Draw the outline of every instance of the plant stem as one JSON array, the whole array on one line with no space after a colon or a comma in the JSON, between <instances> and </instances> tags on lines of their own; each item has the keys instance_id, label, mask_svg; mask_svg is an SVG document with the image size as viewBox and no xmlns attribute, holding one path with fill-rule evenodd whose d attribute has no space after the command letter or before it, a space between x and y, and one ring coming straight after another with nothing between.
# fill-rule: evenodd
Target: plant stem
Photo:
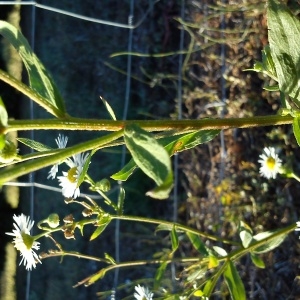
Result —
<instances>
[{"instance_id":1,"label":"plant stem","mask_svg":"<svg viewBox=\"0 0 300 300\"><path fill-rule=\"evenodd\" d=\"M17 163L13 166L11 166L1 169L0 174L0 183L6 182L15 178L26 174L40 169L47 166L53 165L59 162L63 161L67 158L75 154L91 150L95 148L104 147L108 144L115 140L119 139L123 134L123 130L115 132L102 137L87 141L65 149L61 149L58 153L45 157L41 157L36 159L20 163Z\"/></svg>"},{"instance_id":2,"label":"plant stem","mask_svg":"<svg viewBox=\"0 0 300 300\"><path fill-rule=\"evenodd\" d=\"M7 133L11 131L34 130L44 130L48 129L65 130L105 131L117 131L124 128L126 125L135 124L148 131L166 131L175 130L183 132L210 129L218 129L241 128L290 124L293 122L293 117L289 115L285 116L277 115L271 115L269 116L262 116L242 118L211 119L207 118L198 120L140 120L118 121L108 120L86 119L76 118L52 119L20 120L9 120L6 128L0 128L0 132Z\"/></svg>"},{"instance_id":3,"label":"plant stem","mask_svg":"<svg viewBox=\"0 0 300 300\"><path fill-rule=\"evenodd\" d=\"M170 230L170 232L175 224L176 229L181 230L179 231L189 232L202 237L205 238L219 242L238 246L241 244L240 243L232 241L217 237L213 235L206 233L200 231L181 224L167 221L141 217L136 216L120 215L111 215L111 218L114 219L124 220L131 221L141 222L159 225L163 225L165 226L163 230Z\"/></svg>"}]
</instances>

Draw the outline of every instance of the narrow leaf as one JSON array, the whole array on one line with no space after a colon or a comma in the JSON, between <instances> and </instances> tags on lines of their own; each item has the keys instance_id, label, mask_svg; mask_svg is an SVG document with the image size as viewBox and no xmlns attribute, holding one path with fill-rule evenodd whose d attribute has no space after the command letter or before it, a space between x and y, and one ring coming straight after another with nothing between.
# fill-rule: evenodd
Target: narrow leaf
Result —
<instances>
[{"instance_id":1,"label":"narrow leaf","mask_svg":"<svg viewBox=\"0 0 300 300\"><path fill-rule=\"evenodd\" d=\"M208 256L209 253L208 252L205 245L202 241L199 236L193 233L189 232L186 233L193 246L198 252L204 256Z\"/></svg>"},{"instance_id":2,"label":"narrow leaf","mask_svg":"<svg viewBox=\"0 0 300 300\"><path fill-rule=\"evenodd\" d=\"M88 170L91 160L91 158L93 154L93 152L91 152L90 154L89 152L87 159L86 159L81 172L80 175L77 180L77 187L79 187L84 180Z\"/></svg>"},{"instance_id":3,"label":"narrow leaf","mask_svg":"<svg viewBox=\"0 0 300 300\"><path fill-rule=\"evenodd\" d=\"M8 116L5 105L4 104L1 97L0 98L0 124L2 127L6 127L8 123Z\"/></svg>"},{"instance_id":4,"label":"narrow leaf","mask_svg":"<svg viewBox=\"0 0 300 300\"><path fill-rule=\"evenodd\" d=\"M171 232L171 236L172 250L174 252L176 251L179 245L178 236L176 231L176 227L174 224Z\"/></svg>"},{"instance_id":5,"label":"narrow leaf","mask_svg":"<svg viewBox=\"0 0 300 300\"><path fill-rule=\"evenodd\" d=\"M36 151L41 152L46 151L53 150L52 148L39 142L37 142L33 140L25 138L17 138L18 141L23 144Z\"/></svg>"},{"instance_id":6,"label":"narrow leaf","mask_svg":"<svg viewBox=\"0 0 300 300\"><path fill-rule=\"evenodd\" d=\"M167 137L159 139L159 143L162 144L169 154L171 156L178 152L190 149L200 144L208 142L214 138L218 133L219 135L220 130L203 130L194 132L191 133L174 136ZM112 179L117 180L126 181L132 174L137 167L135 162L132 158L120 171L116 173L111 176Z\"/></svg>"},{"instance_id":7,"label":"narrow leaf","mask_svg":"<svg viewBox=\"0 0 300 300\"><path fill-rule=\"evenodd\" d=\"M142 129L136 125L133 124L126 127L124 132L124 136L126 145L130 152L135 162L141 169L144 173L155 181L157 185L157 189L147 193L149 195L158 199L163 199L167 198L169 193L171 190L173 182L173 177L170 158L163 146L159 144L155 138L149 133Z\"/></svg>"},{"instance_id":8,"label":"narrow leaf","mask_svg":"<svg viewBox=\"0 0 300 300\"><path fill-rule=\"evenodd\" d=\"M254 236L253 237L253 241L260 241L265 239L266 240L264 244L263 245L256 248L255 248L253 252L258 254L263 253L269 252L277 247L283 242L287 235L286 233L280 235L276 235L273 237L272 237L276 231L277 230L273 231L268 231L260 233Z\"/></svg>"},{"instance_id":9,"label":"narrow leaf","mask_svg":"<svg viewBox=\"0 0 300 300\"><path fill-rule=\"evenodd\" d=\"M116 173L111 176L112 179L117 180L126 181L133 172L137 167L137 166L133 159L131 159L120 171Z\"/></svg>"},{"instance_id":10,"label":"narrow leaf","mask_svg":"<svg viewBox=\"0 0 300 300\"><path fill-rule=\"evenodd\" d=\"M105 106L105 107L109 114L111 118L115 121L117 120L115 114L113 110L109 104L104 98L100 96L100 98Z\"/></svg>"},{"instance_id":11,"label":"narrow leaf","mask_svg":"<svg viewBox=\"0 0 300 300\"><path fill-rule=\"evenodd\" d=\"M294 135L297 142L298 146L300 146L300 127L299 120L300 122L300 117L294 117L292 126Z\"/></svg>"},{"instance_id":12,"label":"narrow leaf","mask_svg":"<svg viewBox=\"0 0 300 300\"><path fill-rule=\"evenodd\" d=\"M222 248L218 246L213 246L214 251L222 257L224 257L228 255L228 254L225 249Z\"/></svg>"},{"instance_id":13,"label":"narrow leaf","mask_svg":"<svg viewBox=\"0 0 300 300\"><path fill-rule=\"evenodd\" d=\"M10 24L4 21L0 21L0 34L4 36L14 47L18 52L25 66L28 73L30 85L31 88L38 93L43 97L46 98L50 105L54 106L61 112L61 116L65 116L65 110L64 103L53 80L52 79L41 62L33 52L28 42L21 32L16 28Z\"/></svg>"},{"instance_id":14,"label":"narrow leaf","mask_svg":"<svg viewBox=\"0 0 300 300\"><path fill-rule=\"evenodd\" d=\"M97 224L97 228L94 232L90 238L90 241L93 240L99 236L104 230L110 222L111 220L111 218L109 214L106 214L102 216L101 217Z\"/></svg>"},{"instance_id":15,"label":"narrow leaf","mask_svg":"<svg viewBox=\"0 0 300 300\"><path fill-rule=\"evenodd\" d=\"M251 252L250 255L251 259L253 263L256 267L264 269L265 268L265 264L263 260L256 254Z\"/></svg>"},{"instance_id":16,"label":"narrow leaf","mask_svg":"<svg viewBox=\"0 0 300 300\"><path fill-rule=\"evenodd\" d=\"M241 279L234 264L233 265L232 261L228 261L227 267L225 268L224 275L225 281L227 285L232 299L235 300L246 300L246 297L245 288Z\"/></svg>"},{"instance_id":17,"label":"narrow leaf","mask_svg":"<svg viewBox=\"0 0 300 300\"><path fill-rule=\"evenodd\" d=\"M167 263L165 260L159 267L156 272L154 279L155 280L154 283L154 290L158 288L160 285L160 283L165 273L167 265Z\"/></svg>"}]
</instances>

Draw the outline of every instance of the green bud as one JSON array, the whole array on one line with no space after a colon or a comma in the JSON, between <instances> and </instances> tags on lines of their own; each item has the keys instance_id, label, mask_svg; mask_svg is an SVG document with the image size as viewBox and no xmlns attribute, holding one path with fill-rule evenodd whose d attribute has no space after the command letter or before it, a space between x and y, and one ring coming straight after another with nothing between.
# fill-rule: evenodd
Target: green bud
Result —
<instances>
[{"instance_id":1,"label":"green bud","mask_svg":"<svg viewBox=\"0 0 300 300\"><path fill-rule=\"evenodd\" d=\"M100 190L104 192L106 192L110 190L111 188L110 182L109 180L104 178L105 179L103 179L95 184L95 188Z\"/></svg>"},{"instance_id":2,"label":"green bud","mask_svg":"<svg viewBox=\"0 0 300 300\"><path fill-rule=\"evenodd\" d=\"M18 154L18 150L13 142L9 140L7 140L6 139L5 144L2 150L0 150L0 163L9 163L16 159Z\"/></svg>"},{"instance_id":3,"label":"green bud","mask_svg":"<svg viewBox=\"0 0 300 300\"><path fill-rule=\"evenodd\" d=\"M50 214L47 219L47 224L48 222L49 227L54 228L58 227L60 222L58 214L54 213L52 214Z\"/></svg>"}]
</instances>

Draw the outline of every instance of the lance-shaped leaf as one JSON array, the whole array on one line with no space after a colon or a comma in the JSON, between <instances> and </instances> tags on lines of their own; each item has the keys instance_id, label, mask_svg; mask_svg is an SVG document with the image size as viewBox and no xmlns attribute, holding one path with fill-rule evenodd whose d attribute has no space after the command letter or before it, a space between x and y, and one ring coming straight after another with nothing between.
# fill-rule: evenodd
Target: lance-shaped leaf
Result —
<instances>
[{"instance_id":1,"label":"lance-shaped leaf","mask_svg":"<svg viewBox=\"0 0 300 300\"><path fill-rule=\"evenodd\" d=\"M205 245L198 235L195 234L190 232L186 232L187 235L193 246L198 252L204 256L208 256L209 254Z\"/></svg>"},{"instance_id":2,"label":"lance-shaped leaf","mask_svg":"<svg viewBox=\"0 0 300 300\"><path fill-rule=\"evenodd\" d=\"M273 231L268 231L260 233L252 237L254 242L265 240L265 242L260 246L255 248L253 252L253 253L257 253L257 254L269 252L277 247L283 242L287 235L286 233L283 233L279 235L276 235L277 230Z\"/></svg>"},{"instance_id":3,"label":"lance-shaped leaf","mask_svg":"<svg viewBox=\"0 0 300 300\"><path fill-rule=\"evenodd\" d=\"M93 240L99 236L105 229L111 221L111 218L109 214L104 214L104 215L100 217L99 221L97 223L97 228L94 232L90 238L90 240Z\"/></svg>"},{"instance_id":4,"label":"lance-shaped leaf","mask_svg":"<svg viewBox=\"0 0 300 300\"><path fill-rule=\"evenodd\" d=\"M187 150L195 147L200 144L208 142L219 134L220 130L203 130L199 131L191 133L168 137L159 139L160 144L162 144L169 154L170 157L175 153ZM135 162L132 158L120 171L116 173L111 176L112 179L117 180L126 181L132 174L137 167Z\"/></svg>"},{"instance_id":5,"label":"lance-shaped leaf","mask_svg":"<svg viewBox=\"0 0 300 300\"><path fill-rule=\"evenodd\" d=\"M268 21L268 34L271 52L275 66L277 76L280 90L291 97L296 104L300 104L300 26L300 22L283 3L276 0L269 0L268 3L267 15Z\"/></svg>"},{"instance_id":6,"label":"lance-shaped leaf","mask_svg":"<svg viewBox=\"0 0 300 300\"><path fill-rule=\"evenodd\" d=\"M264 269L265 268L265 264L263 260L256 254L251 252L250 255L252 261L256 267Z\"/></svg>"},{"instance_id":7,"label":"lance-shaped leaf","mask_svg":"<svg viewBox=\"0 0 300 300\"><path fill-rule=\"evenodd\" d=\"M177 232L176 231L176 225L173 225L173 226L172 230L170 234L171 236L172 250L174 253L177 249L179 245L179 241Z\"/></svg>"},{"instance_id":8,"label":"lance-shaped leaf","mask_svg":"<svg viewBox=\"0 0 300 300\"><path fill-rule=\"evenodd\" d=\"M8 116L5 105L4 104L0 96L0 123L1 127L6 127L8 122ZM2 134L0 134L0 150L2 150L4 148L5 144L5 136L2 132Z\"/></svg>"},{"instance_id":9,"label":"lance-shaped leaf","mask_svg":"<svg viewBox=\"0 0 300 300\"><path fill-rule=\"evenodd\" d=\"M300 146L300 122L299 124L300 120L300 117L294 117L292 126L294 135L297 142L298 146Z\"/></svg>"},{"instance_id":10,"label":"lance-shaped leaf","mask_svg":"<svg viewBox=\"0 0 300 300\"><path fill-rule=\"evenodd\" d=\"M53 150L52 148L39 142L30 139L24 138L17 138L18 141L23 144L36 151L41 152L46 151Z\"/></svg>"},{"instance_id":11,"label":"lance-shaped leaf","mask_svg":"<svg viewBox=\"0 0 300 300\"><path fill-rule=\"evenodd\" d=\"M159 199L164 199L168 197L173 185L173 177L170 158L169 155L162 145L158 143L156 139L148 132L142 129L136 125L132 124L125 128L124 133L125 143L138 167L148 176L154 180L157 185L157 188L147 193L151 197Z\"/></svg>"},{"instance_id":12,"label":"lance-shaped leaf","mask_svg":"<svg viewBox=\"0 0 300 300\"><path fill-rule=\"evenodd\" d=\"M49 105L53 106L58 109L62 118L65 114L65 108L63 100L59 93L57 88L54 82L47 71L43 65L37 57L33 52L28 42L19 30L10 24L4 21L0 21L0 34L4 36L14 47L18 52L27 70L29 79L30 87L48 101Z\"/></svg>"},{"instance_id":13,"label":"lance-shaped leaf","mask_svg":"<svg viewBox=\"0 0 300 300\"><path fill-rule=\"evenodd\" d=\"M236 300L246 300L246 296L245 289L244 285L239 275L235 266L232 262L233 261L229 260L225 269L224 274L224 278L229 290L231 297L231 299Z\"/></svg>"}]
</instances>

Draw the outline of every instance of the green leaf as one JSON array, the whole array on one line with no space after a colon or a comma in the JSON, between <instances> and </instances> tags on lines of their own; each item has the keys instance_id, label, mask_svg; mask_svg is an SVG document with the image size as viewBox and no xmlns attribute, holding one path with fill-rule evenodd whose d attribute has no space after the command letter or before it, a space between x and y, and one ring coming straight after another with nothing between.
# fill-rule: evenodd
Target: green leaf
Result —
<instances>
[{"instance_id":1,"label":"green leaf","mask_svg":"<svg viewBox=\"0 0 300 300\"><path fill-rule=\"evenodd\" d=\"M253 71L257 72L262 73L277 81L277 76L275 66L271 53L270 46L268 45L264 47L264 48L262 51L262 62L255 62L254 67L253 69L247 69L244 71Z\"/></svg>"},{"instance_id":2,"label":"green leaf","mask_svg":"<svg viewBox=\"0 0 300 300\"><path fill-rule=\"evenodd\" d=\"M159 199L164 199L168 197L173 185L173 177L170 158L167 152L162 145L158 143L156 139L148 132L133 124L125 127L124 136L125 142L135 162L145 174L154 180L157 185L157 188L147 193L151 197Z\"/></svg>"},{"instance_id":3,"label":"green leaf","mask_svg":"<svg viewBox=\"0 0 300 300\"><path fill-rule=\"evenodd\" d=\"M167 265L167 261L163 261L157 270L154 278L154 290L158 289L160 287L160 283L165 273Z\"/></svg>"},{"instance_id":4,"label":"green leaf","mask_svg":"<svg viewBox=\"0 0 300 300\"><path fill-rule=\"evenodd\" d=\"M104 254L106 260L108 260L111 264L116 265L116 261L107 253Z\"/></svg>"},{"instance_id":5,"label":"green leaf","mask_svg":"<svg viewBox=\"0 0 300 300\"><path fill-rule=\"evenodd\" d=\"M63 100L59 93L57 88L52 79L41 62L33 52L28 42L19 30L10 24L4 21L0 21L0 34L7 38L14 47L18 52L25 66L28 73L29 79L30 87L48 101L50 105L52 105L60 111L60 115L62 118L65 114L65 108Z\"/></svg>"},{"instance_id":6,"label":"green leaf","mask_svg":"<svg viewBox=\"0 0 300 300\"><path fill-rule=\"evenodd\" d=\"M224 278L229 290L232 299L235 300L246 300L246 297L245 288L241 279L234 264L229 260L225 269L224 274Z\"/></svg>"},{"instance_id":7,"label":"green leaf","mask_svg":"<svg viewBox=\"0 0 300 300\"><path fill-rule=\"evenodd\" d=\"M0 123L2 127L7 127L8 121L8 116L5 105L4 104L1 97L0 98Z\"/></svg>"},{"instance_id":8,"label":"green leaf","mask_svg":"<svg viewBox=\"0 0 300 300\"><path fill-rule=\"evenodd\" d=\"M300 146L300 127L299 120L300 122L300 117L294 117L292 126L294 135L297 142L298 146Z\"/></svg>"},{"instance_id":9,"label":"green leaf","mask_svg":"<svg viewBox=\"0 0 300 300\"><path fill-rule=\"evenodd\" d=\"M300 25L300 21L291 12L285 4L276 0L269 0L267 8L268 28L268 37L272 56L275 66L280 90L291 97L296 104L300 104Z\"/></svg>"},{"instance_id":10,"label":"green leaf","mask_svg":"<svg viewBox=\"0 0 300 300\"><path fill-rule=\"evenodd\" d=\"M101 234L111 221L111 218L109 214L105 214L103 215L102 215L97 223L97 228L94 232L90 238L90 241L95 239L96 238Z\"/></svg>"},{"instance_id":11,"label":"green leaf","mask_svg":"<svg viewBox=\"0 0 300 300\"><path fill-rule=\"evenodd\" d=\"M171 235L172 251L174 252L176 251L179 245L178 236L176 230L176 225L173 225L172 232L171 230Z\"/></svg>"},{"instance_id":12,"label":"green leaf","mask_svg":"<svg viewBox=\"0 0 300 300\"><path fill-rule=\"evenodd\" d=\"M190 274L189 275L186 280L188 281L186 282L192 282L192 283L196 281L194 280L198 280L204 277L207 271L207 266L202 266L204 267L200 267L195 270L195 271Z\"/></svg>"},{"instance_id":13,"label":"green leaf","mask_svg":"<svg viewBox=\"0 0 300 300\"><path fill-rule=\"evenodd\" d=\"M208 256L209 254L204 243L202 241L199 236L195 234L190 232L186 232L187 235L193 246L198 252L204 256Z\"/></svg>"},{"instance_id":14,"label":"green leaf","mask_svg":"<svg viewBox=\"0 0 300 300\"><path fill-rule=\"evenodd\" d=\"M5 146L5 144L6 138L4 134L1 134L0 137L0 152Z\"/></svg>"},{"instance_id":15,"label":"green leaf","mask_svg":"<svg viewBox=\"0 0 300 300\"><path fill-rule=\"evenodd\" d=\"M228 254L226 250L218 246L213 246L214 251L222 257L226 257Z\"/></svg>"},{"instance_id":16,"label":"green leaf","mask_svg":"<svg viewBox=\"0 0 300 300\"><path fill-rule=\"evenodd\" d=\"M243 247L246 248L248 247L252 240L252 230L247 224L242 221L240 222L239 231L239 235L242 242Z\"/></svg>"},{"instance_id":17,"label":"green leaf","mask_svg":"<svg viewBox=\"0 0 300 300\"><path fill-rule=\"evenodd\" d=\"M46 151L53 150L52 148L47 146L43 144L30 139L24 138L17 138L18 141L23 144L36 151L41 152Z\"/></svg>"},{"instance_id":18,"label":"green leaf","mask_svg":"<svg viewBox=\"0 0 300 300\"><path fill-rule=\"evenodd\" d=\"M81 171L80 175L77 180L77 187L79 187L82 183L84 180L88 170L91 160L91 158L93 154L93 152L92 152L88 154L88 156L85 161L83 166L82 173ZM77 154L80 155L84 155L82 154Z\"/></svg>"},{"instance_id":19,"label":"green leaf","mask_svg":"<svg viewBox=\"0 0 300 300\"><path fill-rule=\"evenodd\" d=\"M111 176L112 179L117 180L126 181L137 167L137 166L133 159L131 159L120 171L116 173Z\"/></svg>"},{"instance_id":20,"label":"green leaf","mask_svg":"<svg viewBox=\"0 0 300 300\"><path fill-rule=\"evenodd\" d=\"M264 269L265 268L265 264L263 260L257 255L254 253L250 252L250 256L253 263L256 267Z\"/></svg>"},{"instance_id":21,"label":"green leaf","mask_svg":"<svg viewBox=\"0 0 300 300\"><path fill-rule=\"evenodd\" d=\"M123 214L123 209L125 197L125 191L123 187L120 187L118 198L117 210L119 215Z\"/></svg>"},{"instance_id":22,"label":"green leaf","mask_svg":"<svg viewBox=\"0 0 300 300\"><path fill-rule=\"evenodd\" d=\"M100 98L105 106L105 107L109 114L111 118L115 121L117 120L115 114L113 110L109 104L104 98L100 96Z\"/></svg>"},{"instance_id":23,"label":"green leaf","mask_svg":"<svg viewBox=\"0 0 300 300\"><path fill-rule=\"evenodd\" d=\"M178 138L178 137L173 141L169 143L164 148L168 151L169 155L173 155L175 153L187 150L195 147L201 144L206 143L210 141L217 135L220 133L220 130L202 130L198 131L186 134ZM163 138L161 142L163 143Z\"/></svg>"},{"instance_id":24,"label":"green leaf","mask_svg":"<svg viewBox=\"0 0 300 300\"><path fill-rule=\"evenodd\" d=\"M278 235L273 235L278 231L277 230L273 231L268 231L260 233L252 237L254 242L260 241L265 239L266 240L264 244L255 248L253 251L253 253L259 254L268 252L274 249L280 245L283 242L287 235L286 233Z\"/></svg>"},{"instance_id":25,"label":"green leaf","mask_svg":"<svg viewBox=\"0 0 300 300\"><path fill-rule=\"evenodd\" d=\"M175 153L183 151L194 147L200 144L208 142L214 138L218 133L219 135L220 130L202 130L201 131L197 131L191 133L168 137L159 139L159 141L165 148L168 152L171 157ZM117 180L126 181L132 174L137 167L137 165L132 158L120 171L116 173L111 176L112 179Z\"/></svg>"}]
</instances>

